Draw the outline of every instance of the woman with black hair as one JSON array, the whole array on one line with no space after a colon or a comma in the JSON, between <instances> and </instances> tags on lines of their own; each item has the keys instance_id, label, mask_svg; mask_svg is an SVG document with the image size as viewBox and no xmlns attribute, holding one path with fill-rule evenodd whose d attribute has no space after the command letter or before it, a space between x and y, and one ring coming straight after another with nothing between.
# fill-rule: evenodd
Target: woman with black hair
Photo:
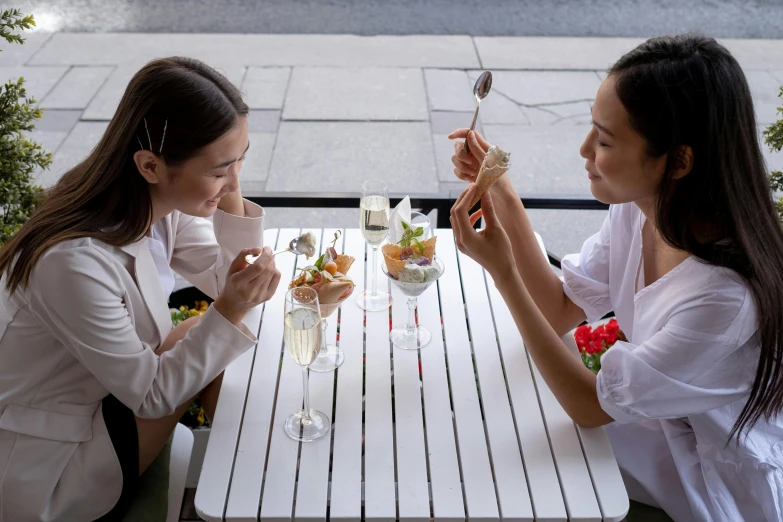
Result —
<instances>
[{"instance_id":1,"label":"woman with black hair","mask_svg":"<svg viewBox=\"0 0 783 522\"><path fill-rule=\"evenodd\" d=\"M566 412L582 427L606 426L631 499L664 509L676 521L770 521L783 519L783 242L760 149L751 95L743 71L730 53L713 39L694 35L650 39L615 62L599 89L592 110L593 123L581 148L593 196L611 206L602 230L586 241L580 253L562 259L562 280L553 273L541 255L524 208L505 176L482 198L482 210L470 217L469 206L476 185L470 185L451 211L458 248L484 266L493 277L540 372ZM595 321L613 310L629 342L617 342L602 358L602 368L596 377L559 338L586 319ZM449 137L468 139L471 153L463 153L459 142L453 160L457 177L472 183L489 144L477 134L461 128ZM470 225L483 214L487 227L479 233Z\"/></svg>"}]
</instances>

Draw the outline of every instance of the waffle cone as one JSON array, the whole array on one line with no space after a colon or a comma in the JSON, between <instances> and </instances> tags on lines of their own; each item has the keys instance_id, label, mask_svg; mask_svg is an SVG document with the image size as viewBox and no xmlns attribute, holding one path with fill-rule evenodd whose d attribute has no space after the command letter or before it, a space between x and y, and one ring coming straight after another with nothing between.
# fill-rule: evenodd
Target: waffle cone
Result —
<instances>
[{"instance_id":1,"label":"waffle cone","mask_svg":"<svg viewBox=\"0 0 783 522\"><path fill-rule=\"evenodd\" d=\"M394 277L398 277L399 271L407 264L407 260L401 260L400 257L402 249L399 245L393 244L383 245L382 250L388 273Z\"/></svg>"},{"instance_id":2,"label":"waffle cone","mask_svg":"<svg viewBox=\"0 0 783 522\"><path fill-rule=\"evenodd\" d=\"M426 257L432 262L433 260L436 246L437 238L438 237L434 236L422 242L421 243L424 248L424 257Z\"/></svg>"},{"instance_id":3,"label":"waffle cone","mask_svg":"<svg viewBox=\"0 0 783 522\"><path fill-rule=\"evenodd\" d=\"M348 271L352 265L355 260L354 257L342 254L339 254L334 261L337 266L337 272L347 275Z\"/></svg>"},{"instance_id":4,"label":"waffle cone","mask_svg":"<svg viewBox=\"0 0 783 522\"><path fill-rule=\"evenodd\" d=\"M481 198L491 187L508 169L508 167L502 167L496 164L494 167L488 168L482 167L477 177L476 184L476 191L470 205L471 209L479 202Z\"/></svg>"},{"instance_id":5,"label":"waffle cone","mask_svg":"<svg viewBox=\"0 0 783 522\"><path fill-rule=\"evenodd\" d=\"M334 281L332 282L325 282L320 288L318 292L319 303L324 304L332 304L338 302L346 290L350 289L354 286L352 282L348 281Z\"/></svg>"},{"instance_id":6,"label":"waffle cone","mask_svg":"<svg viewBox=\"0 0 783 522\"><path fill-rule=\"evenodd\" d=\"M341 293L337 301L331 303L327 303L321 302L319 296L319 308L321 315L322 319L324 319L331 316L350 295L352 292L354 287L351 283L350 288L350 292L344 298ZM320 297L320 291L319 294Z\"/></svg>"}]
</instances>

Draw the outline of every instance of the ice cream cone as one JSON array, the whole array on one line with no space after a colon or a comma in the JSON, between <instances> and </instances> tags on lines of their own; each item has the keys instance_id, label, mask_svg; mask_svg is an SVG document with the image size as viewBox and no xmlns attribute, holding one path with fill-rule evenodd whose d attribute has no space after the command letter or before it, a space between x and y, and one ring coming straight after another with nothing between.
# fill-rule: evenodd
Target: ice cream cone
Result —
<instances>
[{"instance_id":1,"label":"ice cream cone","mask_svg":"<svg viewBox=\"0 0 783 522\"><path fill-rule=\"evenodd\" d=\"M489 148L478 174L476 181L476 191L470 205L471 208L477 204L481 198L502 175L507 171L510 166L510 154L503 151L497 145Z\"/></svg>"}]
</instances>

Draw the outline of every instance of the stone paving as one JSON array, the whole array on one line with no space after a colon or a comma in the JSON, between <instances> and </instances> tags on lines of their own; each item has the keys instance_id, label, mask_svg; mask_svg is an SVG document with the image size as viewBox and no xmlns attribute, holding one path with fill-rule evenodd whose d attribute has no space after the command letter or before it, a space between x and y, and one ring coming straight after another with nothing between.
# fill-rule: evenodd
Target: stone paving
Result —
<instances>
[{"instance_id":1,"label":"stone paving","mask_svg":"<svg viewBox=\"0 0 783 522\"><path fill-rule=\"evenodd\" d=\"M641 40L625 38L495 38L454 36L237 35L32 33L24 46L0 45L0 81L24 75L29 92L47 110L32 136L55 155L52 168L36 176L41 185L50 185L93 148L105 130L132 75L151 58L181 54L198 58L217 68L242 89L249 107L250 150L240 178L244 193L254 196L264 191L358 191L364 178L385 178L393 192L429 193L461 190L465 185L454 178L450 159L454 145L445 137L455 128L470 125L474 106L472 84L484 68L494 71L493 90L482 104L478 128L491 141L512 152L514 167L508 172L521 194L589 194L589 185L578 150L589 128L591 104L607 66ZM725 40L745 70L754 96L760 131L774 120L783 73L783 40ZM599 228L604 212L531 211L531 218L552 251L561 254L578 249L584 239ZM358 212L345 210L319 211L270 210L269 225L355 226ZM764 149L770 166L783 169L783 158Z\"/></svg>"}]
</instances>

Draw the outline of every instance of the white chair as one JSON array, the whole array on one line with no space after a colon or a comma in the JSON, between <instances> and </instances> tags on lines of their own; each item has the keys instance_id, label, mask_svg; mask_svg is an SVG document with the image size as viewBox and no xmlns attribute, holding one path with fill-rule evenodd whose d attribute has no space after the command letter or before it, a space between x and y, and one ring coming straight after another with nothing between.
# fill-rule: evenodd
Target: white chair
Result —
<instances>
[{"instance_id":1,"label":"white chair","mask_svg":"<svg viewBox=\"0 0 783 522\"><path fill-rule=\"evenodd\" d=\"M168 509L166 522L179 522L186 481L193 447L194 437L190 429L183 425L178 423L175 429L171 443L169 473L168 504Z\"/></svg>"}]
</instances>

